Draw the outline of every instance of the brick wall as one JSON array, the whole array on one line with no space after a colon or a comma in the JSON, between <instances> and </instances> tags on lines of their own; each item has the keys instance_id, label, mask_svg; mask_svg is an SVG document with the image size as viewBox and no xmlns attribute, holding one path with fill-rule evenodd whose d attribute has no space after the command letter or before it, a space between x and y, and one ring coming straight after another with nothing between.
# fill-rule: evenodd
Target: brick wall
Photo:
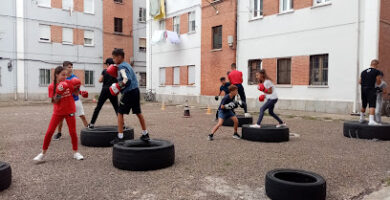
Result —
<instances>
[{"instance_id":1,"label":"brick wall","mask_svg":"<svg viewBox=\"0 0 390 200\"><path fill-rule=\"evenodd\" d=\"M383 71L384 73L384 79L389 85L390 81L390 1L386 0L381 0L380 29L379 50L379 60L380 62L379 69ZM389 99L388 95L386 99ZM387 90L390 91L390 89Z\"/></svg>"},{"instance_id":2,"label":"brick wall","mask_svg":"<svg viewBox=\"0 0 390 200\"><path fill-rule=\"evenodd\" d=\"M167 67L166 69L165 67L166 79L165 78L166 82L165 85L173 85L173 72L174 74L173 69L173 67Z\"/></svg>"},{"instance_id":3,"label":"brick wall","mask_svg":"<svg viewBox=\"0 0 390 200\"><path fill-rule=\"evenodd\" d=\"M62 0L51 0L51 7L54 8L60 8L61 10L62 6Z\"/></svg>"},{"instance_id":4,"label":"brick wall","mask_svg":"<svg viewBox=\"0 0 390 200\"><path fill-rule=\"evenodd\" d=\"M226 77L227 71L230 71L230 65L236 61L236 7L237 9L236 0L225 0L219 3L213 5L218 9L219 13L217 16L215 9L206 1L202 0L202 23L201 42L202 40L201 49L201 95L213 95L211 96L218 95L220 83L219 78L223 76ZM212 51L212 27L223 25L222 32L222 49L217 51ZM235 41L233 48L229 47L227 40L229 35L233 36Z\"/></svg>"},{"instance_id":5,"label":"brick wall","mask_svg":"<svg viewBox=\"0 0 390 200\"><path fill-rule=\"evenodd\" d=\"M112 57L112 52L114 48L120 48L124 49L125 55L125 61L130 63L130 58L133 57L133 49L132 24L132 0L123 0L123 3L120 4L116 3L112 0L103 0L103 32L104 30L103 39L103 62L107 58ZM115 17L124 19L122 24L123 32L119 34L114 32L114 19Z\"/></svg>"},{"instance_id":6,"label":"brick wall","mask_svg":"<svg viewBox=\"0 0 390 200\"><path fill-rule=\"evenodd\" d=\"M181 66L180 69L180 85L188 85L188 66Z\"/></svg>"},{"instance_id":7,"label":"brick wall","mask_svg":"<svg viewBox=\"0 0 390 200\"><path fill-rule=\"evenodd\" d=\"M313 6L313 0L294 0L293 5L293 7L295 10L309 7Z\"/></svg>"},{"instance_id":8,"label":"brick wall","mask_svg":"<svg viewBox=\"0 0 390 200\"><path fill-rule=\"evenodd\" d=\"M173 18L168 18L165 20L166 30L169 31L173 31Z\"/></svg>"},{"instance_id":9,"label":"brick wall","mask_svg":"<svg viewBox=\"0 0 390 200\"><path fill-rule=\"evenodd\" d=\"M310 62L310 56L295 56L297 57L292 57L291 66L291 71L292 81L291 79L292 85L309 85Z\"/></svg>"},{"instance_id":10,"label":"brick wall","mask_svg":"<svg viewBox=\"0 0 390 200\"><path fill-rule=\"evenodd\" d=\"M80 12L84 12L84 0L74 0L74 11Z\"/></svg>"},{"instance_id":11,"label":"brick wall","mask_svg":"<svg viewBox=\"0 0 390 200\"><path fill-rule=\"evenodd\" d=\"M180 17L180 34L183 34L188 33L188 13L184 13L186 14L182 14Z\"/></svg>"},{"instance_id":12,"label":"brick wall","mask_svg":"<svg viewBox=\"0 0 390 200\"><path fill-rule=\"evenodd\" d=\"M73 29L73 42L74 40L73 44L78 45L84 45L84 30L80 29Z\"/></svg>"},{"instance_id":13,"label":"brick wall","mask_svg":"<svg viewBox=\"0 0 390 200\"><path fill-rule=\"evenodd\" d=\"M279 0L264 0L263 3L263 14L264 16L273 15L279 13Z\"/></svg>"},{"instance_id":14,"label":"brick wall","mask_svg":"<svg viewBox=\"0 0 390 200\"><path fill-rule=\"evenodd\" d=\"M276 83L276 79L277 63L277 58L267 58L262 60L262 69L264 69L265 70L267 74L274 83Z\"/></svg>"},{"instance_id":15,"label":"brick wall","mask_svg":"<svg viewBox=\"0 0 390 200\"><path fill-rule=\"evenodd\" d=\"M51 25L51 42L56 43L62 43L62 27L60 26Z\"/></svg>"}]
</instances>

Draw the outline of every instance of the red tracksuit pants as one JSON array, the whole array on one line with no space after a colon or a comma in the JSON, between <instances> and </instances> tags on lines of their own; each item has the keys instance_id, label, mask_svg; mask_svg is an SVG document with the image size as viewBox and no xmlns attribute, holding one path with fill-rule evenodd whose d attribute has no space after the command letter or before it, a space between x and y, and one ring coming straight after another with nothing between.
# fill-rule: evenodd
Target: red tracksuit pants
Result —
<instances>
[{"instance_id":1,"label":"red tracksuit pants","mask_svg":"<svg viewBox=\"0 0 390 200\"><path fill-rule=\"evenodd\" d=\"M47 131L45 136L43 146L43 150L47 150L49 146L52 139L52 137L59 123L65 118L66 121L69 129L69 133L71 137L72 147L73 145L73 150L76 151L78 150L78 141L76 129L76 119L74 115L59 115L53 114Z\"/></svg>"}]
</instances>

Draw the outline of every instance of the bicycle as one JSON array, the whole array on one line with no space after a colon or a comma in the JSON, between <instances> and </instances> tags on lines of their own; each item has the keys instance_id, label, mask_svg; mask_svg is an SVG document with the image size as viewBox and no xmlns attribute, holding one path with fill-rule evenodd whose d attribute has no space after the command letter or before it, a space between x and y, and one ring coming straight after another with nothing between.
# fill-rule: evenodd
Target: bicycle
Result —
<instances>
[{"instance_id":1,"label":"bicycle","mask_svg":"<svg viewBox=\"0 0 390 200\"><path fill-rule=\"evenodd\" d=\"M153 89L149 89L144 95L144 100L150 102L155 102L156 100L156 94Z\"/></svg>"},{"instance_id":2,"label":"bicycle","mask_svg":"<svg viewBox=\"0 0 390 200\"><path fill-rule=\"evenodd\" d=\"M384 112L385 116L390 117L390 100L385 101L386 103L385 102L385 107ZM389 95L390 97L390 94L388 94Z\"/></svg>"}]
</instances>

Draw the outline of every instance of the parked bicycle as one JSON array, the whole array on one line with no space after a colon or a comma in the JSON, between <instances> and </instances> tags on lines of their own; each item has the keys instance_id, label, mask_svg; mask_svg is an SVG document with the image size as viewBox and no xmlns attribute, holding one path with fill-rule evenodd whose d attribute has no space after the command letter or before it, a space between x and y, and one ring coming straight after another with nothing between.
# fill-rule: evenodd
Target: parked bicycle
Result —
<instances>
[{"instance_id":1,"label":"parked bicycle","mask_svg":"<svg viewBox=\"0 0 390 200\"><path fill-rule=\"evenodd\" d=\"M156 100L156 94L153 89L149 89L149 91L148 89L144 95L144 100L150 102L155 102Z\"/></svg>"}]
</instances>

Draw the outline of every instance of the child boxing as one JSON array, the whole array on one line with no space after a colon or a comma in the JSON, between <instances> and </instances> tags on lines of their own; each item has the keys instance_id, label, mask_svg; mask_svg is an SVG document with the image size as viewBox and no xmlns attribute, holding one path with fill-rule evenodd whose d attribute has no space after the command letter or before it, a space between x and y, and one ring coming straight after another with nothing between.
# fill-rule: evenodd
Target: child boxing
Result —
<instances>
[{"instance_id":1,"label":"child boxing","mask_svg":"<svg viewBox=\"0 0 390 200\"><path fill-rule=\"evenodd\" d=\"M223 124L224 120L226 120L230 118L234 123L234 131L233 138L238 139L242 138L238 135L237 131L238 127L238 120L235 114L232 110L238 107L239 103L234 101L235 96L238 94L238 90L237 86L233 85L232 85L228 87L229 91L229 94L225 95L221 102L219 107L218 110L218 121L217 125L213 128L212 133L208 135L208 140L212 141L214 137L214 135L219 128Z\"/></svg>"},{"instance_id":2,"label":"child boxing","mask_svg":"<svg viewBox=\"0 0 390 200\"><path fill-rule=\"evenodd\" d=\"M138 117L142 130L142 136L139 138L144 141L148 141L150 140L148 132L146 128L146 124L143 116L141 112L140 101L140 92L138 86L138 81L134 72L132 68L128 63L124 61L124 53L123 49L116 49L112 52L113 60L117 66L112 65L106 70L111 76L117 77L118 83L114 83L110 88L111 95L117 95L120 93L122 94L119 105L118 112L118 137L112 142L113 144L123 140L124 136L123 134L124 118L124 114L129 115L131 108L133 113Z\"/></svg>"},{"instance_id":3,"label":"child boxing","mask_svg":"<svg viewBox=\"0 0 390 200\"><path fill-rule=\"evenodd\" d=\"M228 82L227 82L225 77L221 77L220 79L221 85L220 87L218 96L215 96L215 100L217 101L219 100L219 96L223 93L221 92L224 92L224 96L228 94L229 94L229 89L228 89L231 84ZM216 116L216 120L218 120L218 111L217 109Z\"/></svg>"},{"instance_id":4,"label":"child boxing","mask_svg":"<svg viewBox=\"0 0 390 200\"><path fill-rule=\"evenodd\" d=\"M278 127L286 126L286 125L274 112L274 107L278 100L278 97L273 84L267 74L265 70L260 70L260 71L256 73L256 77L259 83L258 88L258 89L264 93L267 100L265 104L260 108L260 112L258 120L256 124L250 126L250 127L257 128L261 128L261 123L264 116L264 112L268 109L271 116L279 122L279 124L275 126ZM264 100L264 96L260 96L259 101Z\"/></svg>"},{"instance_id":5,"label":"child boxing","mask_svg":"<svg viewBox=\"0 0 390 200\"><path fill-rule=\"evenodd\" d=\"M48 90L49 96L53 104L53 112L50 123L45 136L43 145L42 152L36 156L33 160L37 162L43 162L47 151L50 144L51 139L58 124L64 119L65 119L68 125L70 135L74 153L73 158L77 160L83 160L84 158L78 151L78 142L76 129L76 125L75 112L76 112L75 103L72 94L79 94L79 87L81 83L79 79L66 80L66 70L61 65L55 69L54 76L54 82L49 85Z\"/></svg>"}]
</instances>

